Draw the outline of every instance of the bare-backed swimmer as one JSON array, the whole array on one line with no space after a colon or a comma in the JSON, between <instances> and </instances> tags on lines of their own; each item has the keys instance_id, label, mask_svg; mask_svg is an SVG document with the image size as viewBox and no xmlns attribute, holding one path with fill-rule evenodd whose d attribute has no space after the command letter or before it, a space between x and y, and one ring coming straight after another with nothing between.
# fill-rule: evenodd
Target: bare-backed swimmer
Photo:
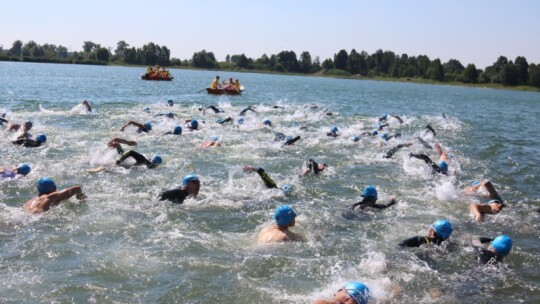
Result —
<instances>
[{"instance_id":1,"label":"bare-backed swimmer","mask_svg":"<svg viewBox=\"0 0 540 304\"><path fill-rule=\"evenodd\" d=\"M51 206L54 206L58 204L62 201L74 196L79 200L85 199L86 195L82 192L82 188L79 186L73 186L60 191L57 191L56 185L52 179L48 178L40 178L37 184L38 192L38 196L26 202L23 207L28 213L35 214L45 212L49 210Z\"/></svg>"}]
</instances>

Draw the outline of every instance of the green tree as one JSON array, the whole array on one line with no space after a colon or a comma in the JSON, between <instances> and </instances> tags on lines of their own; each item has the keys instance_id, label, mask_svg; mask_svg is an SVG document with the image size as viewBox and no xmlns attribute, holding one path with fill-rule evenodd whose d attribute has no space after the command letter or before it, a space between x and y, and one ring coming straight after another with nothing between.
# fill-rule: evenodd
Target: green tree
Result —
<instances>
[{"instance_id":1,"label":"green tree","mask_svg":"<svg viewBox=\"0 0 540 304\"><path fill-rule=\"evenodd\" d=\"M194 67L203 68L214 68L218 66L217 62L213 53L211 52L207 52L203 50L199 52L195 52L192 58L192 63Z\"/></svg>"},{"instance_id":2,"label":"green tree","mask_svg":"<svg viewBox=\"0 0 540 304\"><path fill-rule=\"evenodd\" d=\"M68 52L67 48L61 45L59 45L56 49L56 53L58 58L68 58Z\"/></svg>"},{"instance_id":3,"label":"green tree","mask_svg":"<svg viewBox=\"0 0 540 304\"><path fill-rule=\"evenodd\" d=\"M505 65L503 66L499 73L500 77L501 84L511 86L517 85L519 82L518 70L515 64L511 61L510 61Z\"/></svg>"},{"instance_id":4,"label":"green tree","mask_svg":"<svg viewBox=\"0 0 540 304\"><path fill-rule=\"evenodd\" d=\"M109 60L110 54L108 49L104 48L100 48L96 50L96 59L100 61L108 62Z\"/></svg>"},{"instance_id":5,"label":"green tree","mask_svg":"<svg viewBox=\"0 0 540 304\"><path fill-rule=\"evenodd\" d=\"M131 48L126 48L124 51L124 62L128 64L134 64L138 63L137 60L137 51L134 46Z\"/></svg>"},{"instance_id":6,"label":"green tree","mask_svg":"<svg viewBox=\"0 0 540 304\"><path fill-rule=\"evenodd\" d=\"M225 58L225 62L229 63L230 61L230 56L228 53Z\"/></svg>"},{"instance_id":7,"label":"green tree","mask_svg":"<svg viewBox=\"0 0 540 304\"><path fill-rule=\"evenodd\" d=\"M436 58L438 59L433 60L430 67L429 72L429 78L433 80L442 81L444 81L444 69L441 63L440 59Z\"/></svg>"},{"instance_id":8,"label":"green tree","mask_svg":"<svg viewBox=\"0 0 540 304\"><path fill-rule=\"evenodd\" d=\"M348 62L348 66L347 70L352 74L358 74L360 71L360 65L361 57L359 53L357 53L355 49L352 49L349 55Z\"/></svg>"},{"instance_id":9,"label":"green tree","mask_svg":"<svg viewBox=\"0 0 540 304\"><path fill-rule=\"evenodd\" d=\"M319 55L318 57L317 55L313 61L312 68L312 72L317 72L321 70L321 65Z\"/></svg>"},{"instance_id":10,"label":"green tree","mask_svg":"<svg viewBox=\"0 0 540 304\"><path fill-rule=\"evenodd\" d=\"M34 46L30 48L30 52L31 56L35 58L40 57L44 57L45 55L45 51L42 46L38 45L34 45Z\"/></svg>"},{"instance_id":11,"label":"green tree","mask_svg":"<svg viewBox=\"0 0 540 304\"><path fill-rule=\"evenodd\" d=\"M301 52L299 64L300 66L300 72L305 73L310 73L312 69L312 61L310 53L307 51Z\"/></svg>"},{"instance_id":12,"label":"green tree","mask_svg":"<svg viewBox=\"0 0 540 304\"><path fill-rule=\"evenodd\" d=\"M336 69L346 70L348 65L348 61L349 57L347 51L343 50L341 50L336 54L334 54L334 65Z\"/></svg>"},{"instance_id":13,"label":"green tree","mask_svg":"<svg viewBox=\"0 0 540 304\"><path fill-rule=\"evenodd\" d=\"M517 71L518 84L527 84L529 79L529 65L525 57L519 56L515 58L515 64Z\"/></svg>"},{"instance_id":14,"label":"green tree","mask_svg":"<svg viewBox=\"0 0 540 304\"><path fill-rule=\"evenodd\" d=\"M423 78L427 78L427 72L431 64L429 57L425 55L421 55L417 57L417 74L418 76Z\"/></svg>"},{"instance_id":15,"label":"green tree","mask_svg":"<svg viewBox=\"0 0 540 304\"><path fill-rule=\"evenodd\" d=\"M240 54L237 59L236 64L239 68L243 68L248 69L250 68L250 62L248 58L243 54Z\"/></svg>"},{"instance_id":16,"label":"green tree","mask_svg":"<svg viewBox=\"0 0 540 304\"><path fill-rule=\"evenodd\" d=\"M124 59L126 49L129 47L129 44L127 43L123 40L122 40L117 43L117 46L115 50L115 55L120 59Z\"/></svg>"},{"instance_id":17,"label":"green tree","mask_svg":"<svg viewBox=\"0 0 540 304\"><path fill-rule=\"evenodd\" d=\"M333 61L329 58L328 58L324 60L322 64L322 68L326 70L333 69L334 67Z\"/></svg>"},{"instance_id":18,"label":"green tree","mask_svg":"<svg viewBox=\"0 0 540 304\"><path fill-rule=\"evenodd\" d=\"M530 85L537 87L540 87L540 65L532 64L529 67L529 81Z\"/></svg>"},{"instance_id":19,"label":"green tree","mask_svg":"<svg viewBox=\"0 0 540 304\"><path fill-rule=\"evenodd\" d=\"M16 40L15 42L14 40L12 47L11 46L10 52L12 55L17 56L17 57L21 55L22 49L23 44L21 40Z\"/></svg>"},{"instance_id":20,"label":"green tree","mask_svg":"<svg viewBox=\"0 0 540 304\"><path fill-rule=\"evenodd\" d=\"M90 53L94 51L95 50L101 46L90 41L84 41L83 44L83 51L86 53Z\"/></svg>"},{"instance_id":21,"label":"green tree","mask_svg":"<svg viewBox=\"0 0 540 304\"><path fill-rule=\"evenodd\" d=\"M280 63L286 71L291 72L299 72L300 68L297 57L294 51L282 51L276 56L277 63Z\"/></svg>"},{"instance_id":22,"label":"green tree","mask_svg":"<svg viewBox=\"0 0 540 304\"><path fill-rule=\"evenodd\" d=\"M47 43L42 46L44 51L44 57L48 58L50 59L59 57L57 55L56 49L57 51L57 46L53 44L47 44Z\"/></svg>"},{"instance_id":23,"label":"green tree","mask_svg":"<svg viewBox=\"0 0 540 304\"><path fill-rule=\"evenodd\" d=\"M478 81L478 72L474 64L468 64L464 71L463 72L462 79L464 83L477 83Z\"/></svg>"}]
</instances>

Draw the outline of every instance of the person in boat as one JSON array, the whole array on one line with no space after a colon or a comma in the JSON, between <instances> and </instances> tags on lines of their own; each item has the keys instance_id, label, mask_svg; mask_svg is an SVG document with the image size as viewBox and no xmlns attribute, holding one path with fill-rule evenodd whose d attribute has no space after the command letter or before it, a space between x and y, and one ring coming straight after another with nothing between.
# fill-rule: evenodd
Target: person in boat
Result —
<instances>
[{"instance_id":1,"label":"person in boat","mask_svg":"<svg viewBox=\"0 0 540 304\"><path fill-rule=\"evenodd\" d=\"M406 143L402 144L398 144L398 145L393 147L390 151L387 152L385 156L382 157L384 158L388 158L388 159L392 157L396 152L402 148L407 147L409 147L413 145L412 143Z\"/></svg>"},{"instance_id":2,"label":"person in boat","mask_svg":"<svg viewBox=\"0 0 540 304\"><path fill-rule=\"evenodd\" d=\"M212 90L216 90L221 89L220 78L220 77L218 74L215 79L212 82L210 88Z\"/></svg>"},{"instance_id":3,"label":"person in boat","mask_svg":"<svg viewBox=\"0 0 540 304\"><path fill-rule=\"evenodd\" d=\"M120 131L124 131L126 127L132 125L138 128L137 131L137 133L143 133L141 132L147 133L152 130L152 126L150 122L147 122L143 124L134 121L130 121L121 127Z\"/></svg>"},{"instance_id":4,"label":"person in boat","mask_svg":"<svg viewBox=\"0 0 540 304\"><path fill-rule=\"evenodd\" d=\"M271 189L272 188L279 189L283 191L285 195L292 193L292 186L286 184L279 188L276 183L265 171L262 167L246 166L243 169L244 172L249 173L256 172L260 177L263 181L266 187Z\"/></svg>"},{"instance_id":5,"label":"person in boat","mask_svg":"<svg viewBox=\"0 0 540 304\"><path fill-rule=\"evenodd\" d=\"M437 245L441 245L441 243L449 238L453 231L453 228L451 224L448 220L440 220L435 221L433 225L429 228L427 236L418 236L412 237L401 242L398 246L405 247L419 247L425 244L428 248L432 244Z\"/></svg>"},{"instance_id":6,"label":"person in boat","mask_svg":"<svg viewBox=\"0 0 540 304\"><path fill-rule=\"evenodd\" d=\"M306 163L306 167L301 174L301 176L305 176L311 173L315 174L313 175L318 175L320 171L321 172L323 171L329 166L325 163L318 163L310 157Z\"/></svg>"},{"instance_id":7,"label":"person in boat","mask_svg":"<svg viewBox=\"0 0 540 304\"><path fill-rule=\"evenodd\" d=\"M82 200L86 198L86 196L82 191L81 186L73 186L60 191L57 191L56 185L52 179L48 178L40 178L37 183L38 196L26 202L23 207L26 211L32 214L42 213L48 211L50 207L58 204L62 201L74 196L79 200Z\"/></svg>"},{"instance_id":8,"label":"person in boat","mask_svg":"<svg viewBox=\"0 0 540 304\"><path fill-rule=\"evenodd\" d=\"M287 205L280 205L275 209L273 218L276 224L265 228L259 233L258 238L258 243L267 244L272 243L281 242L304 241L304 238L300 235L289 230L290 227L294 227L295 223L295 219L297 215L291 207Z\"/></svg>"},{"instance_id":9,"label":"person in boat","mask_svg":"<svg viewBox=\"0 0 540 304\"><path fill-rule=\"evenodd\" d=\"M185 119L184 122L185 128L186 128L191 131L198 130L199 130L199 124L197 120L193 119Z\"/></svg>"},{"instance_id":10,"label":"person in boat","mask_svg":"<svg viewBox=\"0 0 540 304\"><path fill-rule=\"evenodd\" d=\"M378 196L378 192L374 186L368 185L370 186L365 187L361 196L363 200L348 207L353 210L357 209L364 210L368 207L378 209L385 209L397 203L395 196L392 195L388 204L387 205L381 204L377 204Z\"/></svg>"},{"instance_id":11,"label":"person in boat","mask_svg":"<svg viewBox=\"0 0 540 304\"><path fill-rule=\"evenodd\" d=\"M92 112L92 110L91 106L87 100L85 100L80 103L86 108L87 112Z\"/></svg>"},{"instance_id":12,"label":"person in boat","mask_svg":"<svg viewBox=\"0 0 540 304\"><path fill-rule=\"evenodd\" d=\"M493 265L502 262L504 257L510 253L512 246L512 241L510 237L506 235L500 235L495 238L483 237L477 237L473 239L472 243L477 255L478 261L482 264L489 265Z\"/></svg>"},{"instance_id":13,"label":"person in boat","mask_svg":"<svg viewBox=\"0 0 540 304\"><path fill-rule=\"evenodd\" d=\"M234 83L233 78L230 78L228 82L225 83L225 85L224 89L227 90L232 90L232 91L236 90L234 86Z\"/></svg>"},{"instance_id":14,"label":"person in boat","mask_svg":"<svg viewBox=\"0 0 540 304\"><path fill-rule=\"evenodd\" d=\"M505 205L492 183L488 179L483 181L474 181L465 191L467 194L472 195L476 194L479 189L484 188L488 193L488 197L486 197L490 200L485 203L474 203L470 204L469 208L472 214L477 222L482 222L486 214L497 214L501 212Z\"/></svg>"},{"instance_id":15,"label":"person in boat","mask_svg":"<svg viewBox=\"0 0 540 304\"><path fill-rule=\"evenodd\" d=\"M351 281L348 282L334 294L332 300L319 299L313 302L313 304L367 304L370 299L370 289L364 284L360 282Z\"/></svg>"},{"instance_id":16,"label":"person in boat","mask_svg":"<svg viewBox=\"0 0 540 304\"><path fill-rule=\"evenodd\" d=\"M234 89L239 92L241 91L241 85L238 79L235 79L234 85Z\"/></svg>"},{"instance_id":17,"label":"person in boat","mask_svg":"<svg viewBox=\"0 0 540 304\"><path fill-rule=\"evenodd\" d=\"M27 164L19 164L18 166L14 167L11 169L0 167L0 180L5 179L11 179L15 178L19 175L21 176L25 176L29 174L31 170L31 167Z\"/></svg>"},{"instance_id":18,"label":"person in boat","mask_svg":"<svg viewBox=\"0 0 540 304\"><path fill-rule=\"evenodd\" d=\"M198 195L200 188L200 179L195 175L191 174L183 177L182 182L182 186L177 188L165 191L160 194L160 201L165 200L170 201L175 204L182 204L186 198L190 196L195 197Z\"/></svg>"},{"instance_id":19,"label":"person in boat","mask_svg":"<svg viewBox=\"0 0 540 304\"><path fill-rule=\"evenodd\" d=\"M47 137L43 134L39 134L36 138L35 140L28 138L23 138L12 141L13 144L20 145L24 147L38 147L42 145L47 141Z\"/></svg>"},{"instance_id":20,"label":"person in boat","mask_svg":"<svg viewBox=\"0 0 540 304\"><path fill-rule=\"evenodd\" d=\"M174 131L169 131L163 134L166 135L181 135L182 133L182 127L178 125L176 125L173 130Z\"/></svg>"}]
</instances>

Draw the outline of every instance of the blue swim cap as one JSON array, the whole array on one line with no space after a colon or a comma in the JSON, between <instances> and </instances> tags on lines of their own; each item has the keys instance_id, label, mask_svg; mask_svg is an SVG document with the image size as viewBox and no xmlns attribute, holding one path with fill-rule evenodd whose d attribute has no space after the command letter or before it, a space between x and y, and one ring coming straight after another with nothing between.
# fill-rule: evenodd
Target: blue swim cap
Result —
<instances>
[{"instance_id":1,"label":"blue swim cap","mask_svg":"<svg viewBox=\"0 0 540 304\"><path fill-rule=\"evenodd\" d=\"M40 178L37 183L38 192L40 195L43 194L48 194L55 191L56 189L56 185L53 180L47 177L43 178Z\"/></svg>"},{"instance_id":2,"label":"blue swim cap","mask_svg":"<svg viewBox=\"0 0 540 304\"><path fill-rule=\"evenodd\" d=\"M475 186L479 184L480 184L480 180L475 180L471 182L470 183L471 186Z\"/></svg>"},{"instance_id":3,"label":"blue swim cap","mask_svg":"<svg viewBox=\"0 0 540 304\"><path fill-rule=\"evenodd\" d=\"M381 138L385 140L388 140L388 133L385 133L381 135Z\"/></svg>"},{"instance_id":4,"label":"blue swim cap","mask_svg":"<svg viewBox=\"0 0 540 304\"><path fill-rule=\"evenodd\" d=\"M270 126L272 125L271 121L269 119L265 118L266 119L263 119L262 123L265 125Z\"/></svg>"},{"instance_id":5,"label":"blue swim cap","mask_svg":"<svg viewBox=\"0 0 540 304\"><path fill-rule=\"evenodd\" d=\"M196 175L192 174L190 175L188 175L184 176L182 182L182 186L186 186L189 182L195 181L199 181L199 179Z\"/></svg>"},{"instance_id":6,"label":"blue swim cap","mask_svg":"<svg viewBox=\"0 0 540 304\"><path fill-rule=\"evenodd\" d=\"M198 128L198 121L194 119L192 120L191 120L190 124L191 128L197 130Z\"/></svg>"},{"instance_id":7,"label":"blue swim cap","mask_svg":"<svg viewBox=\"0 0 540 304\"><path fill-rule=\"evenodd\" d=\"M290 185L286 184L281 187L281 188L285 195L289 195L293 192L294 188Z\"/></svg>"},{"instance_id":8,"label":"blue swim cap","mask_svg":"<svg viewBox=\"0 0 540 304\"><path fill-rule=\"evenodd\" d=\"M174 129L173 134L179 135L182 134L182 130L181 126L176 125Z\"/></svg>"},{"instance_id":9,"label":"blue swim cap","mask_svg":"<svg viewBox=\"0 0 540 304\"><path fill-rule=\"evenodd\" d=\"M437 164L438 166L441 170L442 172L446 173L448 170L448 165L445 161L441 161Z\"/></svg>"},{"instance_id":10,"label":"blue swim cap","mask_svg":"<svg viewBox=\"0 0 540 304\"><path fill-rule=\"evenodd\" d=\"M364 284L359 282L350 281L352 282L347 282L343 288L344 289L345 289L351 298L353 298L357 303L358 304L367 304L369 300L370 296L370 291L368 287Z\"/></svg>"},{"instance_id":11,"label":"blue swim cap","mask_svg":"<svg viewBox=\"0 0 540 304\"><path fill-rule=\"evenodd\" d=\"M377 130L373 130L372 133L373 136L378 135L378 131Z\"/></svg>"},{"instance_id":12,"label":"blue swim cap","mask_svg":"<svg viewBox=\"0 0 540 304\"><path fill-rule=\"evenodd\" d=\"M275 221L278 226L285 227L292 223L296 216L296 214L292 208L290 206L286 205L280 205L275 209L274 218Z\"/></svg>"},{"instance_id":13,"label":"blue swim cap","mask_svg":"<svg viewBox=\"0 0 540 304\"><path fill-rule=\"evenodd\" d=\"M447 220L437 220L433 225L433 229L434 229L436 234L441 238L445 240L450 236L453 231L453 229L451 223Z\"/></svg>"},{"instance_id":14,"label":"blue swim cap","mask_svg":"<svg viewBox=\"0 0 540 304\"><path fill-rule=\"evenodd\" d=\"M151 162L155 164L160 164L162 163L162 159L160 155L156 155L152 157Z\"/></svg>"},{"instance_id":15,"label":"blue swim cap","mask_svg":"<svg viewBox=\"0 0 540 304\"><path fill-rule=\"evenodd\" d=\"M150 111L151 110L147 107L143 109L143 111L149 113Z\"/></svg>"},{"instance_id":16,"label":"blue swim cap","mask_svg":"<svg viewBox=\"0 0 540 304\"><path fill-rule=\"evenodd\" d=\"M219 137L215 136L211 136L210 138L209 136L209 140L213 142L215 142L219 141Z\"/></svg>"},{"instance_id":17,"label":"blue swim cap","mask_svg":"<svg viewBox=\"0 0 540 304\"><path fill-rule=\"evenodd\" d=\"M289 141L293 139L293 137L289 135L285 137L285 141Z\"/></svg>"},{"instance_id":18,"label":"blue swim cap","mask_svg":"<svg viewBox=\"0 0 540 304\"><path fill-rule=\"evenodd\" d=\"M42 143L46 142L47 139L46 135L42 134L40 134L36 137L36 141Z\"/></svg>"},{"instance_id":19,"label":"blue swim cap","mask_svg":"<svg viewBox=\"0 0 540 304\"><path fill-rule=\"evenodd\" d=\"M334 133L338 132L338 128L335 126L333 126L330 131L330 132Z\"/></svg>"},{"instance_id":20,"label":"blue swim cap","mask_svg":"<svg viewBox=\"0 0 540 304\"><path fill-rule=\"evenodd\" d=\"M377 199L378 198L378 194L376 189L375 187L370 185L371 186L367 186L363 191L363 193L361 196L368 198L373 198Z\"/></svg>"},{"instance_id":21,"label":"blue swim cap","mask_svg":"<svg viewBox=\"0 0 540 304\"><path fill-rule=\"evenodd\" d=\"M491 243L491 245L497 252L498 253L502 255L507 255L510 251L512 247L512 241L510 237L506 235L500 235L495 238Z\"/></svg>"},{"instance_id":22,"label":"blue swim cap","mask_svg":"<svg viewBox=\"0 0 540 304\"><path fill-rule=\"evenodd\" d=\"M144 125L147 131L148 131L152 130L152 126L150 122L146 122Z\"/></svg>"},{"instance_id":23,"label":"blue swim cap","mask_svg":"<svg viewBox=\"0 0 540 304\"><path fill-rule=\"evenodd\" d=\"M388 114L386 113L384 114L383 114L382 118L385 119L387 119Z\"/></svg>"},{"instance_id":24,"label":"blue swim cap","mask_svg":"<svg viewBox=\"0 0 540 304\"><path fill-rule=\"evenodd\" d=\"M30 173L31 169L29 165L27 164L19 164L17 169L18 173L24 176L25 176Z\"/></svg>"},{"instance_id":25,"label":"blue swim cap","mask_svg":"<svg viewBox=\"0 0 540 304\"><path fill-rule=\"evenodd\" d=\"M237 124L240 125L244 123L244 118L241 117L237 119Z\"/></svg>"},{"instance_id":26,"label":"blue swim cap","mask_svg":"<svg viewBox=\"0 0 540 304\"><path fill-rule=\"evenodd\" d=\"M358 136L352 136L350 139L355 142L357 142L361 140L362 139Z\"/></svg>"}]
</instances>

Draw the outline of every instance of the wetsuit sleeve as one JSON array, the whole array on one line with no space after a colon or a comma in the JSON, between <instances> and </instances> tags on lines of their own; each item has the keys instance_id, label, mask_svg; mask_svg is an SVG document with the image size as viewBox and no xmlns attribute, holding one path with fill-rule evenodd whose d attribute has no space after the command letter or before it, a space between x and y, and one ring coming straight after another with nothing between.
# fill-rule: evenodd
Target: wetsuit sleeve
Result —
<instances>
[{"instance_id":1,"label":"wetsuit sleeve","mask_svg":"<svg viewBox=\"0 0 540 304\"><path fill-rule=\"evenodd\" d=\"M271 178L265 171L263 168L259 167L257 167L256 170L257 173L261 178L265 184L267 188L278 188L276 184Z\"/></svg>"},{"instance_id":2,"label":"wetsuit sleeve","mask_svg":"<svg viewBox=\"0 0 540 304\"><path fill-rule=\"evenodd\" d=\"M125 152L121 145L119 143L117 147L116 146L117 153L121 155L125 153Z\"/></svg>"},{"instance_id":3,"label":"wetsuit sleeve","mask_svg":"<svg viewBox=\"0 0 540 304\"><path fill-rule=\"evenodd\" d=\"M148 165L152 163L142 155L139 153L133 150L130 150L122 155L120 159L117 162L117 164L121 163L121 162L130 157L134 158L136 162L137 165L141 165L143 164Z\"/></svg>"},{"instance_id":4,"label":"wetsuit sleeve","mask_svg":"<svg viewBox=\"0 0 540 304\"><path fill-rule=\"evenodd\" d=\"M34 140L28 139L21 139L11 142L14 144L21 145L25 147L37 147L41 146L42 143Z\"/></svg>"},{"instance_id":5,"label":"wetsuit sleeve","mask_svg":"<svg viewBox=\"0 0 540 304\"><path fill-rule=\"evenodd\" d=\"M493 238L485 237L479 237L478 239L482 244L491 242L492 240L493 242Z\"/></svg>"},{"instance_id":6,"label":"wetsuit sleeve","mask_svg":"<svg viewBox=\"0 0 540 304\"><path fill-rule=\"evenodd\" d=\"M396 200L394 199L392 199L389 204L386 205L382 204L375 204L369 206L375 208L380 209L384 209L396 204Z\"/></svg>"},{"instance_id":7,"label":"wetsuit sleeve","mask_svg":"<svg viewBox=\"0 0 540 304\"><path fill-rule=\"evenodd\" d=\"M424 244L427 244L428 242L427 238L418 236L417 236L410 238L403 241L399 244L399 246L404 247L418 247Z\"/></svg>"},{"instance_id":8,"label":"wetsuit sleeve","mask_svg":"<svg viewBox=\"0 0 540 304\"><path fill-rule=\"evenodd\" d=\"M480 263L484 264L488 264L490 265L502 262L502 257L501 255L481 247L474 247L477 253L477 256Z\"/></svg>"},{"instance_id":9,"label":"wetsuit sleeve","mask_svg":"<svg viewBox=\"0 0 540 304\"><path fill-rule=\"evenodd\" d=\"M296 136L296 137L284 143L284 145L291 145L293 144L301 138L300 136Z\"/></svg>"},{"instance_id":10,"label":"wetsuit sleeve","mask_svg":"<svg viewBox=\"0 0 540 304\"><path fill-rule=\"evenodd\" d=\"M404 144L400 144L394 147L389 151L387 152L386 156L383 157L386 158L391 158L397 151L405 146Z\"/></svg>"},{"instance_id":11,"label":"wetsuit sleeve","mask_svg":"<svg viewBox=\"0 0 540 304\"><path fill-rule=\"evenodd\" d=\"M176 204L182 204L185 199L188 195L188 194L185 190L181 188L176 188L178 189L174 189L162 192L160 195L160 200L168 200Z\"/></svg>"}]
</instances>

